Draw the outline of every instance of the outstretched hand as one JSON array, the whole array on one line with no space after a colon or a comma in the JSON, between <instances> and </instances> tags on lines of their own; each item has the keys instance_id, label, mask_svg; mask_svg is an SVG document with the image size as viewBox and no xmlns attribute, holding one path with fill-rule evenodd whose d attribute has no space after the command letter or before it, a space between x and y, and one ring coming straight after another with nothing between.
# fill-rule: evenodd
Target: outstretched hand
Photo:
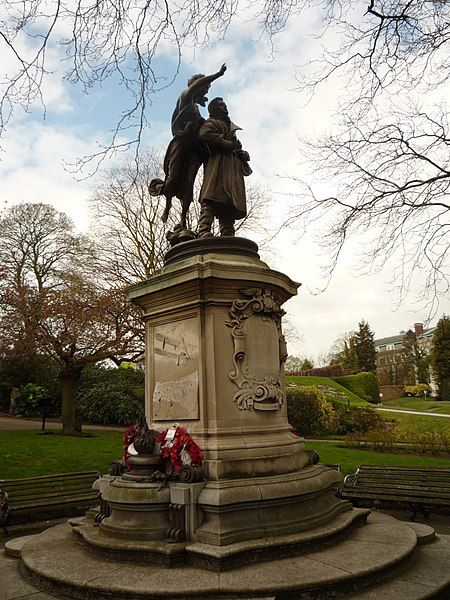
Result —
<instances>
[{"instance_id":1,"label":"outstretched hand","mask_svg":"<svg viewBox=\"0 0 450 600\"><path fill-rule=\"evenodd\" d=\"M226 72L227 68L225 63L223 64L222 65L219 71L219 72L221 76Z\"/></svg>"}]
</instances>

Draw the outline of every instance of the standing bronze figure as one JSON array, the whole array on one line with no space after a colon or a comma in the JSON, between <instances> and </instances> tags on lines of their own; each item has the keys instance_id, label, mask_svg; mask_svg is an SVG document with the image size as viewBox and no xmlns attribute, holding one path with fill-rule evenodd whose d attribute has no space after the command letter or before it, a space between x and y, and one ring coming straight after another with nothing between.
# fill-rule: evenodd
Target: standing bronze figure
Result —
<instances>
[{"instance_id":1,"label":"standing bronze figure","mask_svg":"<svg viewBox=\"0 0 450 600\"><path fill-rule=\"evenodd\" d=\"M220 235L225 236L234 236L235 232L234 226L235 220L244 218L247 212L244 176L250 175L252 171L248 163L250 159L249 154L242 149L242 145L236 136L236 131L241 129L230 120L227 107L222 98L215 98L208 104L208 111L210 116L201 127L199 131L199 138L205 145L209 156L206 164L203 183L200 194L201 210L198 231L199 237L212 237L211 229L215 216L219 221Z\"/></svg>"},{"instance_id":2,"label":"standing bronze figure","mask_svg":"<svg viewBox=\"0 0 450 600\"><path fill-rule=\"evenodd\" d=\"M207 158L198 136L198 131L205 121L201 115L197 105L205 106L207 101L206 95L212 82L223 75L227 69L224 63L216 74L207 76L200 74L195 75L189 79L187 88L181 93L172 116L171 127L173 138L167 149L164 161L165 180L155 179L150 182L149 187L150 194L154 196L161 195L166 196L166 206L162 217L163 223L167 221L174 196L180 199L182 207L181 217L179 229L185 229L188 211L193 198L193 186L199 167Z\"/></svg>"}]
</instances>

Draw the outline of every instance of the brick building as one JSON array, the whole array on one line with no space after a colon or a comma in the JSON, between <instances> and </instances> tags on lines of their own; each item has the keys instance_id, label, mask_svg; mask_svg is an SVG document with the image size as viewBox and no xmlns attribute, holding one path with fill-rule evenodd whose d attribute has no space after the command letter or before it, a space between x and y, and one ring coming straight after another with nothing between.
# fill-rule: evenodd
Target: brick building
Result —
<instances>
[{"instance_id":1,"label":"brick building","mask_svg":"<svg viewBox=\"0 0 450 600\"><path fill-rule=\"evenodd\" d=\"M377 372L378 379L381 386L392 385L410 385L416 383L416 374L405 356L404 348L403 346L406 332L402 330L399 334L374 340L376 352ZM431 348L435 327L424 329L423 323L414 323L414 329L419 347L427 354L429 353Z\"/></svg>"}]
</instances>

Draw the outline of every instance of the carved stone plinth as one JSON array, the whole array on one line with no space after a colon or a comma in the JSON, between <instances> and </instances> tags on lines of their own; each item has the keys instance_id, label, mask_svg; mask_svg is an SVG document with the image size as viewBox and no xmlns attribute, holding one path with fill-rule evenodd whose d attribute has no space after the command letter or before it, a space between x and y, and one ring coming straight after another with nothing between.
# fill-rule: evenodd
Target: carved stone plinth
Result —
<instances>
[{"instance_id":1,"label":"carved stone plinth","mask_svg":"<svg viewBox=\"0 0 450 600\"><path fill-rule=\"evenodd\" d=\"M260 260L254 243L241 238L212 238L178 244L168 253L166 266L150 279L129 289L129 298L143 309L147 335L146 394L147 414L152 427L162 429L176 422L187 427L204 451L206 478L212 480L281 474L299 470L308 463L309 457L304 451L304 440L293 433L288 423L282 369L286 348L281 326L282 304L296 293L298 285L282 273L272 270Z\"/></svg>"},{"instance_id":2,"label":"carved stone plinth","mask_svg":"<svg viewBox=\"0 0 450 600\"><path fill-rule=\"evenodd\" d=\"M186 548L187 561L209 553L204 549L227 547L227 561L239 544L256 539L254 552L274 536L293 535L330 523L341 513L350 510L350 505L337 499L334 491L342 475L322 465L312 465L312 457L304 448L304 440L292 431L287 419L286 397L283 379L283 365L287 352L282 330L283 303L295 294L298 286L284 274L270 269L259 257L254 243L244 239L222 237L188 242L172 248L166 257L166 265L148 281L129 288L129 298L143 309L147 335L146 404L148 418L153 428L165 428L176 422L188 428L204 451L206 482L198 497L199 524L188 539L195 544Z\"/></svg>"}]
</instances>

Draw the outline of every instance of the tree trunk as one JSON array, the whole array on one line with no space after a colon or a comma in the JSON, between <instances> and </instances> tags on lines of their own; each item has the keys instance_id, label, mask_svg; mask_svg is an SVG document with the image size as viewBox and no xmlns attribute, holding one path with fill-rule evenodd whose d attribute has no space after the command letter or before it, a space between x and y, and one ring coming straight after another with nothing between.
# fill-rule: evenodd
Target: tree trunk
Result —
<instances>
[{"instance_id":1,"label":"tree trunk","mask_svg":"<svg viewBox=\"0 0 450 600\"><path fill-rule=\"evenodd\" d=\"M63 435L71 435L75 436L79 433L76 428L76 393L82 369L75 367L67 367L61 371L59 376L61 385L62 403L62 413Z\"/></svg>"}]
</instances>

